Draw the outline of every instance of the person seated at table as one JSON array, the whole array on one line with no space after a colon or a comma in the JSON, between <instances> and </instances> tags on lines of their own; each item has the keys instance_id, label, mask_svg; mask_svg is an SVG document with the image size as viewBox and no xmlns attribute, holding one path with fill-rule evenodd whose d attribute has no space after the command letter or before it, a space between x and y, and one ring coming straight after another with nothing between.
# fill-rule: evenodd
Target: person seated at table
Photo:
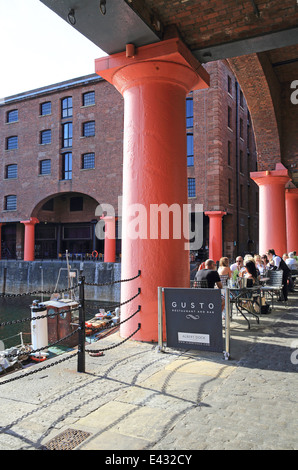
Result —
<instances>
[{"instance_id":1,"label":"person seated at table","mask_svg":"<svg viewBox=\"0 0 298 470\"><path fill-rule=\"evenodd\" d=\"M229 266L229 259L226 257L222 257L221 259L220 257L219 264L218 273L221 281L224 287L225 286L227 285L228 278L229 280L232 276L232 272Z\"/></svg>"},{"instance_id":2,"label":"person seated at table","mask_svg":"<svg viewBox=\"0 0 298 470\"><path fill-rule=\"evenodd\" d=\"M238 256L236 259L236 262L231 265L230 268L233 273L236 270L240 273L244 271L245 270L243 262L243 260L242 256Z\"/></svg>"},{"instance_id":3,"label":"person seated at table","mask_svg":"<svg viewBox=\"0 0 298 470\"><path fill-rule=\"evenodd\" d=\"M269 261L269 260L266 254L265 254L261 256L262 261L264 265L266 268L267 269L268 269Z\"/></svg>"},{"instance_id":4,"label":"person seated at table","mask_svg":"<svg viewBox=\"0 0 298 470\"><path fill-rule=\"evenodd\" d=\"M246 273L245 271L244 277L247 278L247 287L252 287L259 284L259 276L256 267L255 263L252 261L250 260L246 262L245 267Z\"/></svg>"},{"instance_id":5,"label":"person seated at table","mask_svg":"<svg viewBox=\"0 0 298 470\"><path fill-rule=\"evenodd\" d=\"M288 257L285 261L288 267L292 270L298 270L298 264L295 257L294 252L289 252Z\"/></svg>"},{"instance_id":6,"label":"person seated at table","mask_svg":"<svg viewBox=\"0 0 298 470\"><path fill-rule=\"evenodd\" d=\"M205 268L197 271L195 278L196 281L207 281L208 288L214 288L216 283L218 288L222 289L222 283L219 276L218 272L216 270L216 264L212 259L208 259L205 263Z\"/></svg>"},{"instance_id":7,"label":"person seated at table","mask_svg":"<svg viewBox=\"0 0 298 470\"><path fill-rule=\"evenodd\" d=\"M255 257L254 258L256 267L258 270L261 276L263 275L267 268L266 269L266 265L262 259L261 255L257 254L253 256Z\"/></svg>"},{"instance_id":8,"label":"person seated at table","mask_svg":"<svg viewBox=\"0 0 298 470\"><path fill-rule=\"evenodd\" d=\"M199 282L202 281L206 281L207 283L208 288L214 288L216 284L219 289L223 289L223 286L219 275L217 271L216 270L216 264L212 259L208 259L205 263L205 268L201 270L198 270L195 276L195 280ZM223 294L221 297L221 306L222 312L223 312L225 305L225 300Z\"/></svg>"},{"instance_id":9,"label":"person seated at table","mask_svg":"<svg viewBox=\"0 0 298 470\"><path fill-rule=\"evenodd\" d=\"M277 256L274 249L269 249L267 253L266 253L269 259L269 265L271 269L276 270L281 270L283 271L282 282L283 286L282 288L283 300L281 297L277 300L282 300L287 301L288 299L288 278L290 273L290 269L281 257Z\"/></svg>"}]
</instances>

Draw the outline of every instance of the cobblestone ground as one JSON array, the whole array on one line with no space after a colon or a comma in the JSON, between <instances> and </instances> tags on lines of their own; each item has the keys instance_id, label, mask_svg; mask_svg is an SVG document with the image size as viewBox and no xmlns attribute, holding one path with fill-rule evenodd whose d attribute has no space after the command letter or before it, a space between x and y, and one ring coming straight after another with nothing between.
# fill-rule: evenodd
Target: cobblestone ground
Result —
<instances>
[{"instance_id":1,"label":"cobblestone ground","mask_svg":"<svg viewBox=\"0 0 298 470\"><path fill-rule=\"evenodd\" d=\"M156 345L129 341L105 352L103 357L86 356L86 374L78 374L76 357L27 377L8 383L3 383L8 376L0 378L0 450L40 449L69 429L88 433L88 437L71 448L79 450L185 450L246 449L251 450L284 449L289 450L298 448L297 430L298 414L297 400L298 294L291 294L288 305L278 305L272 314L261 317L259 325L252 319L250 331L242 317L234 317L231 326L231 358L227 362L220 354L194 351L166 350L165 354L157 351ZM107 347L122 342L117 333L103 340L100 347ZM24 370L9 376L24 375Z\"/></svg>"}]
</instances>

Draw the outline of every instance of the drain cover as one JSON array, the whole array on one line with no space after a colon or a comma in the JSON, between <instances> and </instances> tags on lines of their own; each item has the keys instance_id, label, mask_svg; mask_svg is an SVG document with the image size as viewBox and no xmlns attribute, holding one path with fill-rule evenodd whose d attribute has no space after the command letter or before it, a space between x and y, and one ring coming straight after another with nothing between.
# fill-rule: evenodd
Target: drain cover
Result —
<instances>
[{"instance_id":1,"label":"drain cover","mask_svg":"<svg viewBox=\"0 0 298 470\"><path fill-rule=\"evenodd\" d=\"M42 447L43 450L72 450L91 435L90 433L78 430L72 429L68 429L63 432L51 440Z\"/></svg>"}]
</instances>

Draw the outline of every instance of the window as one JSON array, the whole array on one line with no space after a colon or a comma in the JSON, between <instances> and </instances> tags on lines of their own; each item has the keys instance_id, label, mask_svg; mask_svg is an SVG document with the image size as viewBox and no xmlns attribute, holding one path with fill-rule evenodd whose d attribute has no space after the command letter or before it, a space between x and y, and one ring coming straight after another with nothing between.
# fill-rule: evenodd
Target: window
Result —
<instances>
[{"instance_id":1,"label":"window","mask_svg":"<svg viewBox=\"0 0 298 470\"><path fill-rule=\"evenodd\" d=\"M17 164L9 164L11 165L7 165L5 169L5 178L8 179L13 179L17 178Z\"/></svg>"},{"instance_id":2,"label":"window","mask_svg":"<svg viewBox=\"0 0 298 470\"><path fill-rule=\"evenodd\" d=\"M16 210L17 208L17 196L15 195L7 195L9 196L5 196L5 201L4 210L8 210L7 211L11 210Z\"/></svg>"},{"instance_id":3,"label":"window","mask_svg":"<svg viewBox=\"0 0 298 470\"><path fill-rule=\"evenodd\" d=\"M243 109L244 107L244 98L242 90L240 90L240 105Z\"/></svg>"},{"instance_id":4,"label":"window","mask_svg":"<svg viewBox=\"0 0 298 470\"><path fill-rule=\"evenodd\" d=\"M49 101L50 102L45 102L40 105L40 115L47 115L51 114L51 102Z\"/></svg>"},{"instance_id":5,"label":"window","mask_svg":"<svg viewBox=\"0 0 298 470\"><path fill-rule=\"evenodd\" d=\"M73 225L68 226L64 225L66 226L63 226L63 238L64 240L71 239L91 239L91 233L90 226L84 226L86 225L78 226L71 226Z\"/></svg>"},{"instance_id":6,"label":"window","mask_svg":"<svg viewBox=\"0 0 298 470\"><path fill-rule=\"evenodd\" d=\"M8 111L7 114L7 121L5 122L9 123L16 122L18 121L18 110L16 109L14 110Z\"/></svg>"},{"instance_id":7,"label":"window","mask_svg":"<svg viewBox=\"0 0 298 470\"><path fill-rule=\"evenodd\" d=\"M83 123L83 136L87 137L94 136L95 134L95 121L91 121Z\"/></svg>"},{"instance_id":8,"label":"window","mask_svg":"<svg viewBox=\"0 0 298 470\"><path fill-rule=\"evenodd\" d=\"M230 179L228 179L228 203L231 204L232 204L232 180Z\"/></svg>"},{"instance_id":9,"label":"window","mask_svg":"<svg viewBox=\"0 0 298 470\"><path fill-rule=\"evenodd\" d=\"M72 147L72 122L69 122L62 125L62 148Z\"/></svg>"},{"instance_id":10,"label":"window","mask_svg":"<svg viewBox=\"0 0 298 470\"><path fill-rule=\"evenodd\" d=\"M61 100L61 117L64 118L72 117L73 113L72 102L72 97L68 97Z\"/></svg>"},{"instance_id":11,"label":"window","mask_svg":"<svg viewBox=\"0 0 298 470\"><path fill-rule=\"evenodd\" d=\"M189 128L193 127L193 99L192 97L186 99L186 127Z\"/></svg>"},{"instance_id":12,"label":"window","mask_svg":"<svg viewBox=\"0 0 298 470\"><path fill-rule=\"evenodd\" d=\"M240 150L239 155L239 169L240 173L244 173L243 162L244 164L243 159L243 152L244 151Z\"/></svg>"},{"instance_id":13,"label":"window","mask_svg":"<svg viewBox=\"0 0 298 470\"><path fill-rule=\"evenodd\" d=\"M232 158L232 142L230 141L228 141L228 165L231 166Z\"/></svg>"},{"instance_id":14,"label":"window","mask_svg":"<svg viewBox=\"0 0 298 470\"><path fill-rule=\"evenodd\" d=\"M70 200L70 211L82 211L83 209L83 197L71 197Z\"/></svg>"},{"instance_id":15,"label":"window","mask_svg":"<svg viewBox=\"0 0 298 470\"><path fill-rule=\"evenodd\" d=\"M62 155L62 179L64 180L68 180L72 179L72 154L73 153L69 152Z\"/></svg>"},{"instance_id":16,"label":"window","mask_svg":"<svg viewBox=\"0 0 298 470\"><path fill-rule=\"evenodd\" d=\"M51 174L51 160L49 159L44 159L46 160L41 160L39 163L40 166L39 171L40 169L39 174L42 175L47 175Z\"/></svg>"},{"instance_id":17,"label":"window","mask_svg":"<svg viewBox=\"0 0 298 470\"><path fill-rule=\"evenodd\" d=\"M92 91L83 94L83 106L87 106L94 105L95 103L95 93L96 92Z\"/></svg>"},{"instance_id":18,"label":"window","mask_svg":"<svg viewBox=\"0 0 298 470\"><path fill-rule=\"evenodd\" d=\"M187 166L193 166L194 164L194 160L193 143L193 134L187 134Z\"/></svg>"},{"instance_id":19,"label":"window","mask_svg":"<svg viewBox=\"0 0 298 470\"><path fill-rule=\"evenodd\" d=\"M240 118L240 136L243 140L243 120L244 119Z\"/></svg>"},{"instance_id":20,"label":"window","mask_svg":"<svg viewBox=\"0 0 298 470\"><path fill-rule=\"evenodd\" d=\"M228 106L228 126L231 130L232 128L232 111L231 107Z\"/></svg>"},{"instance_id":21,"label":"window","mask_svg":"<svg viewBox=\"0 0 298 470\"><path fill-rule=\"evenodd\" d=\"M83 155L82 156L82 169L91 169L95 168L95 154L93 153L87 153Z\"/></svg>"},{"instance_id":22,"label":"window","mask_svg":"<svg viewBox=\"0 0 298 470\"><path fill-rule=\"evenodd\" d=\"M18 136L11 136L6 139L6 150L18 149Z\"/></svg>"},{"instance_id":23,"label":"window","mask_svg":"<svg viewBox=\"0 0 298 470\"><path fill-rule=\"evenodd\" d=\"M232 80L230 76L228 74L228 82L227 86L228 88L228 92L231 96L232 92Z\"/></svg>"},{"instance_id":24,"label":"window","mask_svg":"<svg viewBox=\"0 0 298 470\"><path fill-rule=\"evenodd\" d=\"M243 208L243 202L244 204L243 197L243 186L244 185L240 184L239 193L240 203L240 207Z\"/></svg>"},{"instance_id":25,"label":"window","mask_svg":"<svg viewBox=\"0 0 298 470\"><path fill-rule=\"evenodd\" d=\"M188 178L188 197L194 197L196 196L195 179L196 178Z\"/></svg>"},{"instance_id":26,"label":"window","mask_svg":"<svg viewBox=\"0 0 298 470\"><path fill-rule=\"evenodd\" d=\"M42 209L42 210L49 211L53 211L54 209L54 200L53 198L47 201L47 202L43 204Z\"/></svg>"},{"instance_id":27,"label":"window","mask_svg":"<svg viewBox=\"0 0 298 470\"><path fill-rule=\"evenodd\" d=\"M48 130L44 130L40 132L40 144L50 144L51 142L51 131L49 128Z\"/></svg>"}]
</instances>

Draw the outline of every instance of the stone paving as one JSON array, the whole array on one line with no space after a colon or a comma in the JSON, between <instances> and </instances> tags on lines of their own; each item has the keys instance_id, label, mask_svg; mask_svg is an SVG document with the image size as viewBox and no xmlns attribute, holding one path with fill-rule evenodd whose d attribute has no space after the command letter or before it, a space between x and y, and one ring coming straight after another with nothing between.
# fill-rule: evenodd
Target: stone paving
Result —
<instances>
[{"instance_id":1,"label":"stone paving","mask_svg":"<svg viewBox=\"0 0 298 470\"><path fill-rule=\"evenodd\" d=\"M278 303L272 314L260 316L260 325L252 318L250 331L241 316L234 316L231 325L231 356L228 361L220 354L207 352L166 349L165 353L157 351L156 344L135 342L131 340L105 352L101 357L86 356L86 374L77 373L77 356L59 364L18 380L3 384L4 379L23 375L28 369L0 378L0 450L35 450L48 448L50 442L59 442L63 450L78 450L133 451L148 450L154 452L179 450L298 450L297 426L298 418L297 394L298 384L298 294L290 294L288 304ZM81 432L87 433L80 443L68 444L64 436L69 429L74 435ZM123 341L117 333L101 340L100 347L105 348Z\"/></svg>"}]
</instances>

